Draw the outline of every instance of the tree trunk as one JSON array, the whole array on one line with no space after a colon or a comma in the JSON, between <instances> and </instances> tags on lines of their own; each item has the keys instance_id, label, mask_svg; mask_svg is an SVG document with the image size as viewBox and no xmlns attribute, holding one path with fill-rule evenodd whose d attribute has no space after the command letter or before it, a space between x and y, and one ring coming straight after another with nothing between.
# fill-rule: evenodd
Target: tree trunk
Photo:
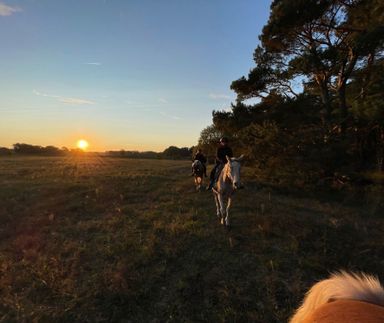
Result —
<instances>
[{"instance_id":1,"label":"tree trunk","mask_svg":"<svg viewBox=\"0 0 384 323\"><path fill-rule=\"evenodd\" d=\"M346 85L344 81L339 88L338 91L339 101L341 113L341 116L343 120L347 117L348 113L347 105L346 100Z\"/></svg>"},{"instance_id":2,"label":"tree trunk","mask_svg":"<svg viewBox=\"0 0 384 323\"><path fill-rule=\"evenodd\" d=\"M380 125L377 132L376 158L377 164L377 170L381 173L384 169L383 170L384 164L384 147L383 143L384 137L384 130Z\"/></svg>"},{"instance_id":3,"label":"tree trunk","mask_svg":"<svg viewBox=\"0 0 384 323\"><path fill-rule=\"evenodd\" d=\"M356 64L357 60L357 55L351 47L348 56L344 60L340 68L337 83L337 90L338 94L342 120L342 128L348 115L348 110L346 100L346 84L352 73Z\"/></svg>"},{"instance_id":4,"label":"tree trunk","mask_svg":"<svg viewBox=\"0 0 384 323\"><path fill-rule=\"evenodd\" d=\"M328 123L330 121L331 115L331 102L330 98L329 91L327 84L322 84L321 91L322 101L324 105L325 111L325 119Z\"/></svg>"},{"instance_id":5,"label":"tree trunk","mask_svg":"<svg viewBox=\"0 0 384 323\"><path fill-rule=\"evenodd\" d=\"M318 74L314 76L316 81L320 89L321 93L321 99L325 110L323 122L328 124L331 118L331 101L329 91L329 86L327 78L322 74Z\"/></svg>"}]
</instances>

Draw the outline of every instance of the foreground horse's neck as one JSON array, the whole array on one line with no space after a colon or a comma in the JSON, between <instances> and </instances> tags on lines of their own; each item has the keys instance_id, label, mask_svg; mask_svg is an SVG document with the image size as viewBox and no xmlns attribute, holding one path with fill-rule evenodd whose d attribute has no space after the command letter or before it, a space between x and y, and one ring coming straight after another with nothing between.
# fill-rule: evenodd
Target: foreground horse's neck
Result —
<instances>
[{"instance_id":1,"label":"foreground horse's neck","mask_svg":"<svg viewBox=\"0 0 384 323\"><path fill-rule=\"evenodd\" d=\"M230 175L228 174L230 171L230 166L229 162L227 163L226 163L223 169L222 174L223 180L224 182L228 182L232 183L232 179Z\"/></svg>"},{"instance_id":2,"label":"foreground horse's neck","mask_svg":"<svg viewBox=\"0 0 384 323\"><path fill-rule=\"evenodd\" d=\"M217 185L217 192L222 192L220 193L226 192L230 194L232 194L233 190L233 184L232 179L230 175L230 162L229 162L227 163L226 163L220 174Z\"/></svg>"}]
</instances>

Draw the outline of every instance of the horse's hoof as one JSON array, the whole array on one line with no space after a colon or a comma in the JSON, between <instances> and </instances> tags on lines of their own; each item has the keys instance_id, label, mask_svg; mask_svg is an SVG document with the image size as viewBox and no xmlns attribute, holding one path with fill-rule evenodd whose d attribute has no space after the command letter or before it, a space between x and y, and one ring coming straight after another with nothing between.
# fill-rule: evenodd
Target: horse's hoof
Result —
<instances>
[{"instance_id":1,"label":"horse's hoof","mask_svg":"<svg viewBox=\"0 0 384 323\"><path fill-rule=\"evenodd\" d=\"M222 225L224 225L224 221L221 217L221 221L220 221Z\"/></svg>"}]
</instances>

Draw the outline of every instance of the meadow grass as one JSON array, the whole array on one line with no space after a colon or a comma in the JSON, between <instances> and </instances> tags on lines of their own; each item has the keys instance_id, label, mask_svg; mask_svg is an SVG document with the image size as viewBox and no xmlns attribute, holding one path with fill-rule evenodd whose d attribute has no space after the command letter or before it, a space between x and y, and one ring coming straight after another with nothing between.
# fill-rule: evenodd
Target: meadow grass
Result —
<instances>
[{"instance_id":1,"label":"meadow grass","mask_svg":"<svg viewBox=\"0 0 384 323\"><path fill-rule=\"evenodd\" d=\"M3 157L0 162L0 322L284 322L298 305L309 285L338 269L361 270L383 276L384 254L383 234L384 224L379 203L373 202L357 193L339 198L329 193L283 192L260 183L250 169L245 168L242 175L247 189L237 192L232 206L232 230L223 229L216 217L213 198L210 192L195 192L188 161L141 160L80 156L76 157Z\"/></svg>"}]
</instances>

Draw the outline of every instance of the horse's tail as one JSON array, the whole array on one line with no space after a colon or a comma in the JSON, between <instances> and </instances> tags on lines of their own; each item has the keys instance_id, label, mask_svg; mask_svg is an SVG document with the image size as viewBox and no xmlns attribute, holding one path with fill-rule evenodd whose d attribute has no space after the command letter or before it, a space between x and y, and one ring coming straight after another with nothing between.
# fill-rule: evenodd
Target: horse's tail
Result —
<instances>
[{"instance_id":1,"label":"horse's tail","mask_svg":"<svg viewBox=\"0 0 384 323\"><path fill-rule=\"evenodd\" d=\"M362 301L384 306L384 289L376 277L362 273L361 274L349 273L343 271L332 274L329 279L322 280L314 285L307 293L301 306L290 320L290 323L302 323L309 314L320 306L329 302L341 299L346 299Z\"/></svg>"}]
</instances>

